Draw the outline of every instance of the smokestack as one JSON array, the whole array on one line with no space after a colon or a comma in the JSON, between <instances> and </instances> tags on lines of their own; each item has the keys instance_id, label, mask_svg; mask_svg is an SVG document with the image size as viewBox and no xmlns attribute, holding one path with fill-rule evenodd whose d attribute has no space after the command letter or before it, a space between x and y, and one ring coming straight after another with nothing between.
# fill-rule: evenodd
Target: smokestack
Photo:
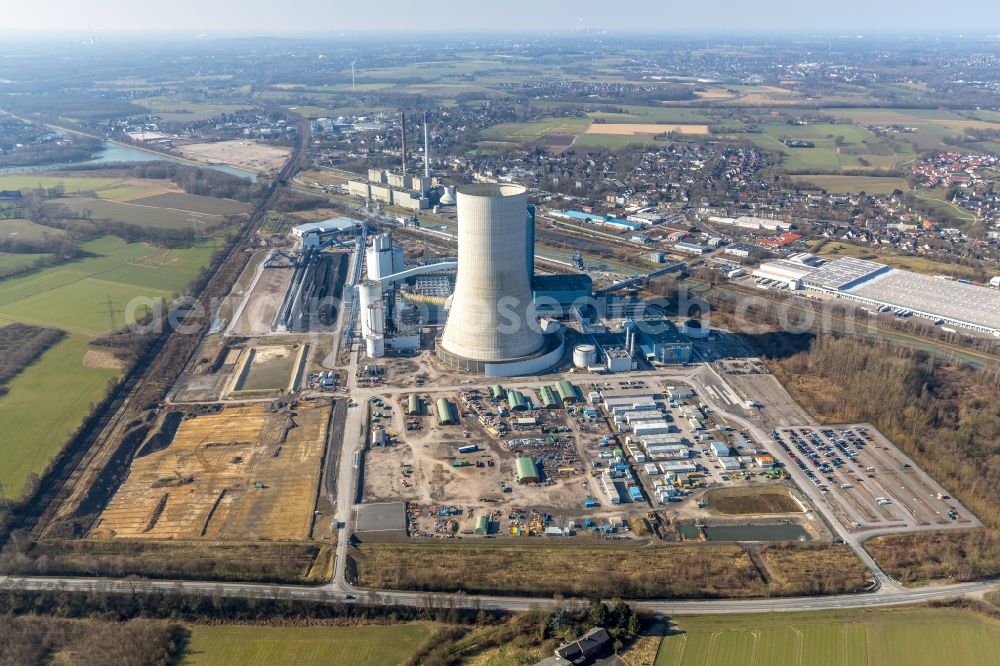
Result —
<instances>
[{"instance_id":1,"label":"smokestack","mask_svg":"<svg viewBox=\"0 0 1000 666\"><path fill-rule=\"evenodd\" d=\"M407 151L406 140L406 121L405 112L401 112L401 145L402 167L402 174L405 175L407 171L406 160Z\"/></svg>"},{"instance_id":2,"label":"smokestack","mask_svg":"<svg viewBox=\"0 0 1000 666\"><path fill-rule=\"evenodd\" d=\"M429 179L430 175L429 166L429 139L427 118L427 114L425 110L424 115L424 154L425 178Z\"/></svg>"}]
</instances>

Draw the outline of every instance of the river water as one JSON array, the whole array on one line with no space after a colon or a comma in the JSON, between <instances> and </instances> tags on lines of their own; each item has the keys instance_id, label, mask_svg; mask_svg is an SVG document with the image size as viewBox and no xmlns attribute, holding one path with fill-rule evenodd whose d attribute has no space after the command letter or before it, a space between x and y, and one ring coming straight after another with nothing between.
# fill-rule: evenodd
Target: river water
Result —
<instances>
[{"instance_id":1,"label":"river water","mask_svg":"<svg viewBox=\"0 0 1000 666\"><path fill-rule=\"evenodd\" d=\"M102 150L92 159L74 163L62 163L2 168L0 173L5 175L60 170L86 165L95 165L117 163L129 163L159 161L167 161L209 168L255 182L257 178L256 173L249 171L225 165L201 165L172 156L139 149L115 143L105 142Z\"/></svg>"}]
</instances>

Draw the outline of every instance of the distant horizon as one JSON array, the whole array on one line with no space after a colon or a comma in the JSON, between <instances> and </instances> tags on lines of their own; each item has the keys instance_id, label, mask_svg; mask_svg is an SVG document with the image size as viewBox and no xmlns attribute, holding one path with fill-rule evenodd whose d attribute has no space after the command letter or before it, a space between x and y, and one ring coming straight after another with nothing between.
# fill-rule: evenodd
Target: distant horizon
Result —
<instances>
[{"instance_id":1,"label":"distant horizon","mask_svg":"<svg viewBox=\"0 0 1000 666\"><path fill-rule=\"evenodd\" d=\"M964 30L908 30L886 31L810 30L789 28L780 30L741 29L715 30L702 29L678 30L660 30L629 28L599 30L509 29L481 30L472 29L382 30L353 29L336 32L311 30L293 30L289 31L248 29L223 31L180 28L173 29L139 30L123 28L102 29L97 26L81 30L61 28L46 30L13 29L0 25L0 37L9 43L59 40L84 43L93 34L96 45L106 41L128 41L146 38L155 38L182 41L203 41L243 39L271 39L275 40L304 39L315 41L338 39L367 40L390 37L403 37L411 39L442 37L457 38L536 38L543 37L593 39L617 37L726 40L735 38L751 40L788 39L822 39L852 42L872 41L882 39L911 39L915 41L941 40L994 41L1000 44L1000 32Z\"/></svg>"},{"instance_id":2,"label":"distant horizon","mask_svg":"<svg viewBox=\"0 0 1000 666\"><path fill-rule=\"evenodd\" d=\"M463 0L431 0L418 5L406 0L382 0L374 6L357 3L331 3L327 0L301 0L291 11L260 0L174 0L168 11L152 5L137 5L129 0L37 0L6 7L0 21L0 34L18 33L88 35L88 25L97 34L186 34L190 35L302 37L315 35L484 34L533 33L573 35L577 31L607 30L609 34L803 34L956 35L966 33L1000 37L1000 4L992 0L966 0L960 11L942 12L940 4L931 0L912 0L903 9L868 0L840 0L835 9L806 7L799 0L762 0L751 5L735 0L718 0L710 6L696 6L663 0L626 0L613 6L594 0L507 0L502 3L469 4Z\"/></svg>"}]
</instances>

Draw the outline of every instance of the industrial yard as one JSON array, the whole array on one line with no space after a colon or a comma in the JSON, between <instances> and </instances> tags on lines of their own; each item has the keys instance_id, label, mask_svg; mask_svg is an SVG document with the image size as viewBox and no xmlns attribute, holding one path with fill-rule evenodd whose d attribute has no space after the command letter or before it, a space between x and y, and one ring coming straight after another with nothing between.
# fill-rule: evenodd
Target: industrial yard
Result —
<instances>
[{"instance_id":1,"label":"industrial yard","mask_svg":"<svg viewBox=\"0 0 1000 666\"><path fill-rule=\"evenodd\" d=\"M675 539L725 538L725 530L712 537L710 526L756 526L765 534L768 523L800 526L790 531L777 530L778 538L829 539L829 531L821 523L804 520L805 498L791 499L780 463L746 434L710 417L691 389L648 375L642 380L596 381L578 384L566 380L464 388L454 393L408 393L397 391L370 400L370 445L364 457L365 503L402 502L407 506L409 535L443 538L489 536L581 536L596 533L608 538L632 538L656 531ZM755 510L751 501L744 515L722 515L704 502L705 494L724 489L743 489L747 496L783 492L789 503L782 511Z\"/></svg>"}]
</instances>

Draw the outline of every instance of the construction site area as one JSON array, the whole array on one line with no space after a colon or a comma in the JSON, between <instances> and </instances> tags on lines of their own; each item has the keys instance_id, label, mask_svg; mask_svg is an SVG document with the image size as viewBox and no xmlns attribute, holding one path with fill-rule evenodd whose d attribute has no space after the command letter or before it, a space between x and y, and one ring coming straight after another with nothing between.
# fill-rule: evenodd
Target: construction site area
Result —
<instances>
[{"instance_id":1,"label":"construction site area","mask_svg":"<svg viewBox=\"0 0 1000 666\"><path fill-rule=\"evenodd\" d=\"M317 402L215 406L188 412L171 412L165 417L175 422L173 435L143 447L132 463L129 473L91 532L91 537L120 537L153 539L270 540L308 539L311 534L331 408Z\"/></svg>"},{"instance_id":2,"label":"construction site area","mask_svg":"<svg viewBox=\"0 0 1000 666\"><path fill-rule=\"evenodd\" d=\"M830 530L807 513L807 499L792 494L779 463L747 434L709 416L691 389L656 376L618 382L598 381L577 384L555 375L551 382L536 381L464 387L448 393L435 390L413 393L391 390L368 401L369 440L364 459L363 502L385 506L394 503L406 507L408 535L415 537L536 536L599 536L616 539L657 534L666 539L710 539L713 526L784 523L776 539L830 539ZM705 494L722 489L743 489L742 511L718 511L704 501ZM769 504L758 497L783 493L786 501ZM417 374L417 384L427 382L427 376Z\"/></svg>"}]
</instances>

